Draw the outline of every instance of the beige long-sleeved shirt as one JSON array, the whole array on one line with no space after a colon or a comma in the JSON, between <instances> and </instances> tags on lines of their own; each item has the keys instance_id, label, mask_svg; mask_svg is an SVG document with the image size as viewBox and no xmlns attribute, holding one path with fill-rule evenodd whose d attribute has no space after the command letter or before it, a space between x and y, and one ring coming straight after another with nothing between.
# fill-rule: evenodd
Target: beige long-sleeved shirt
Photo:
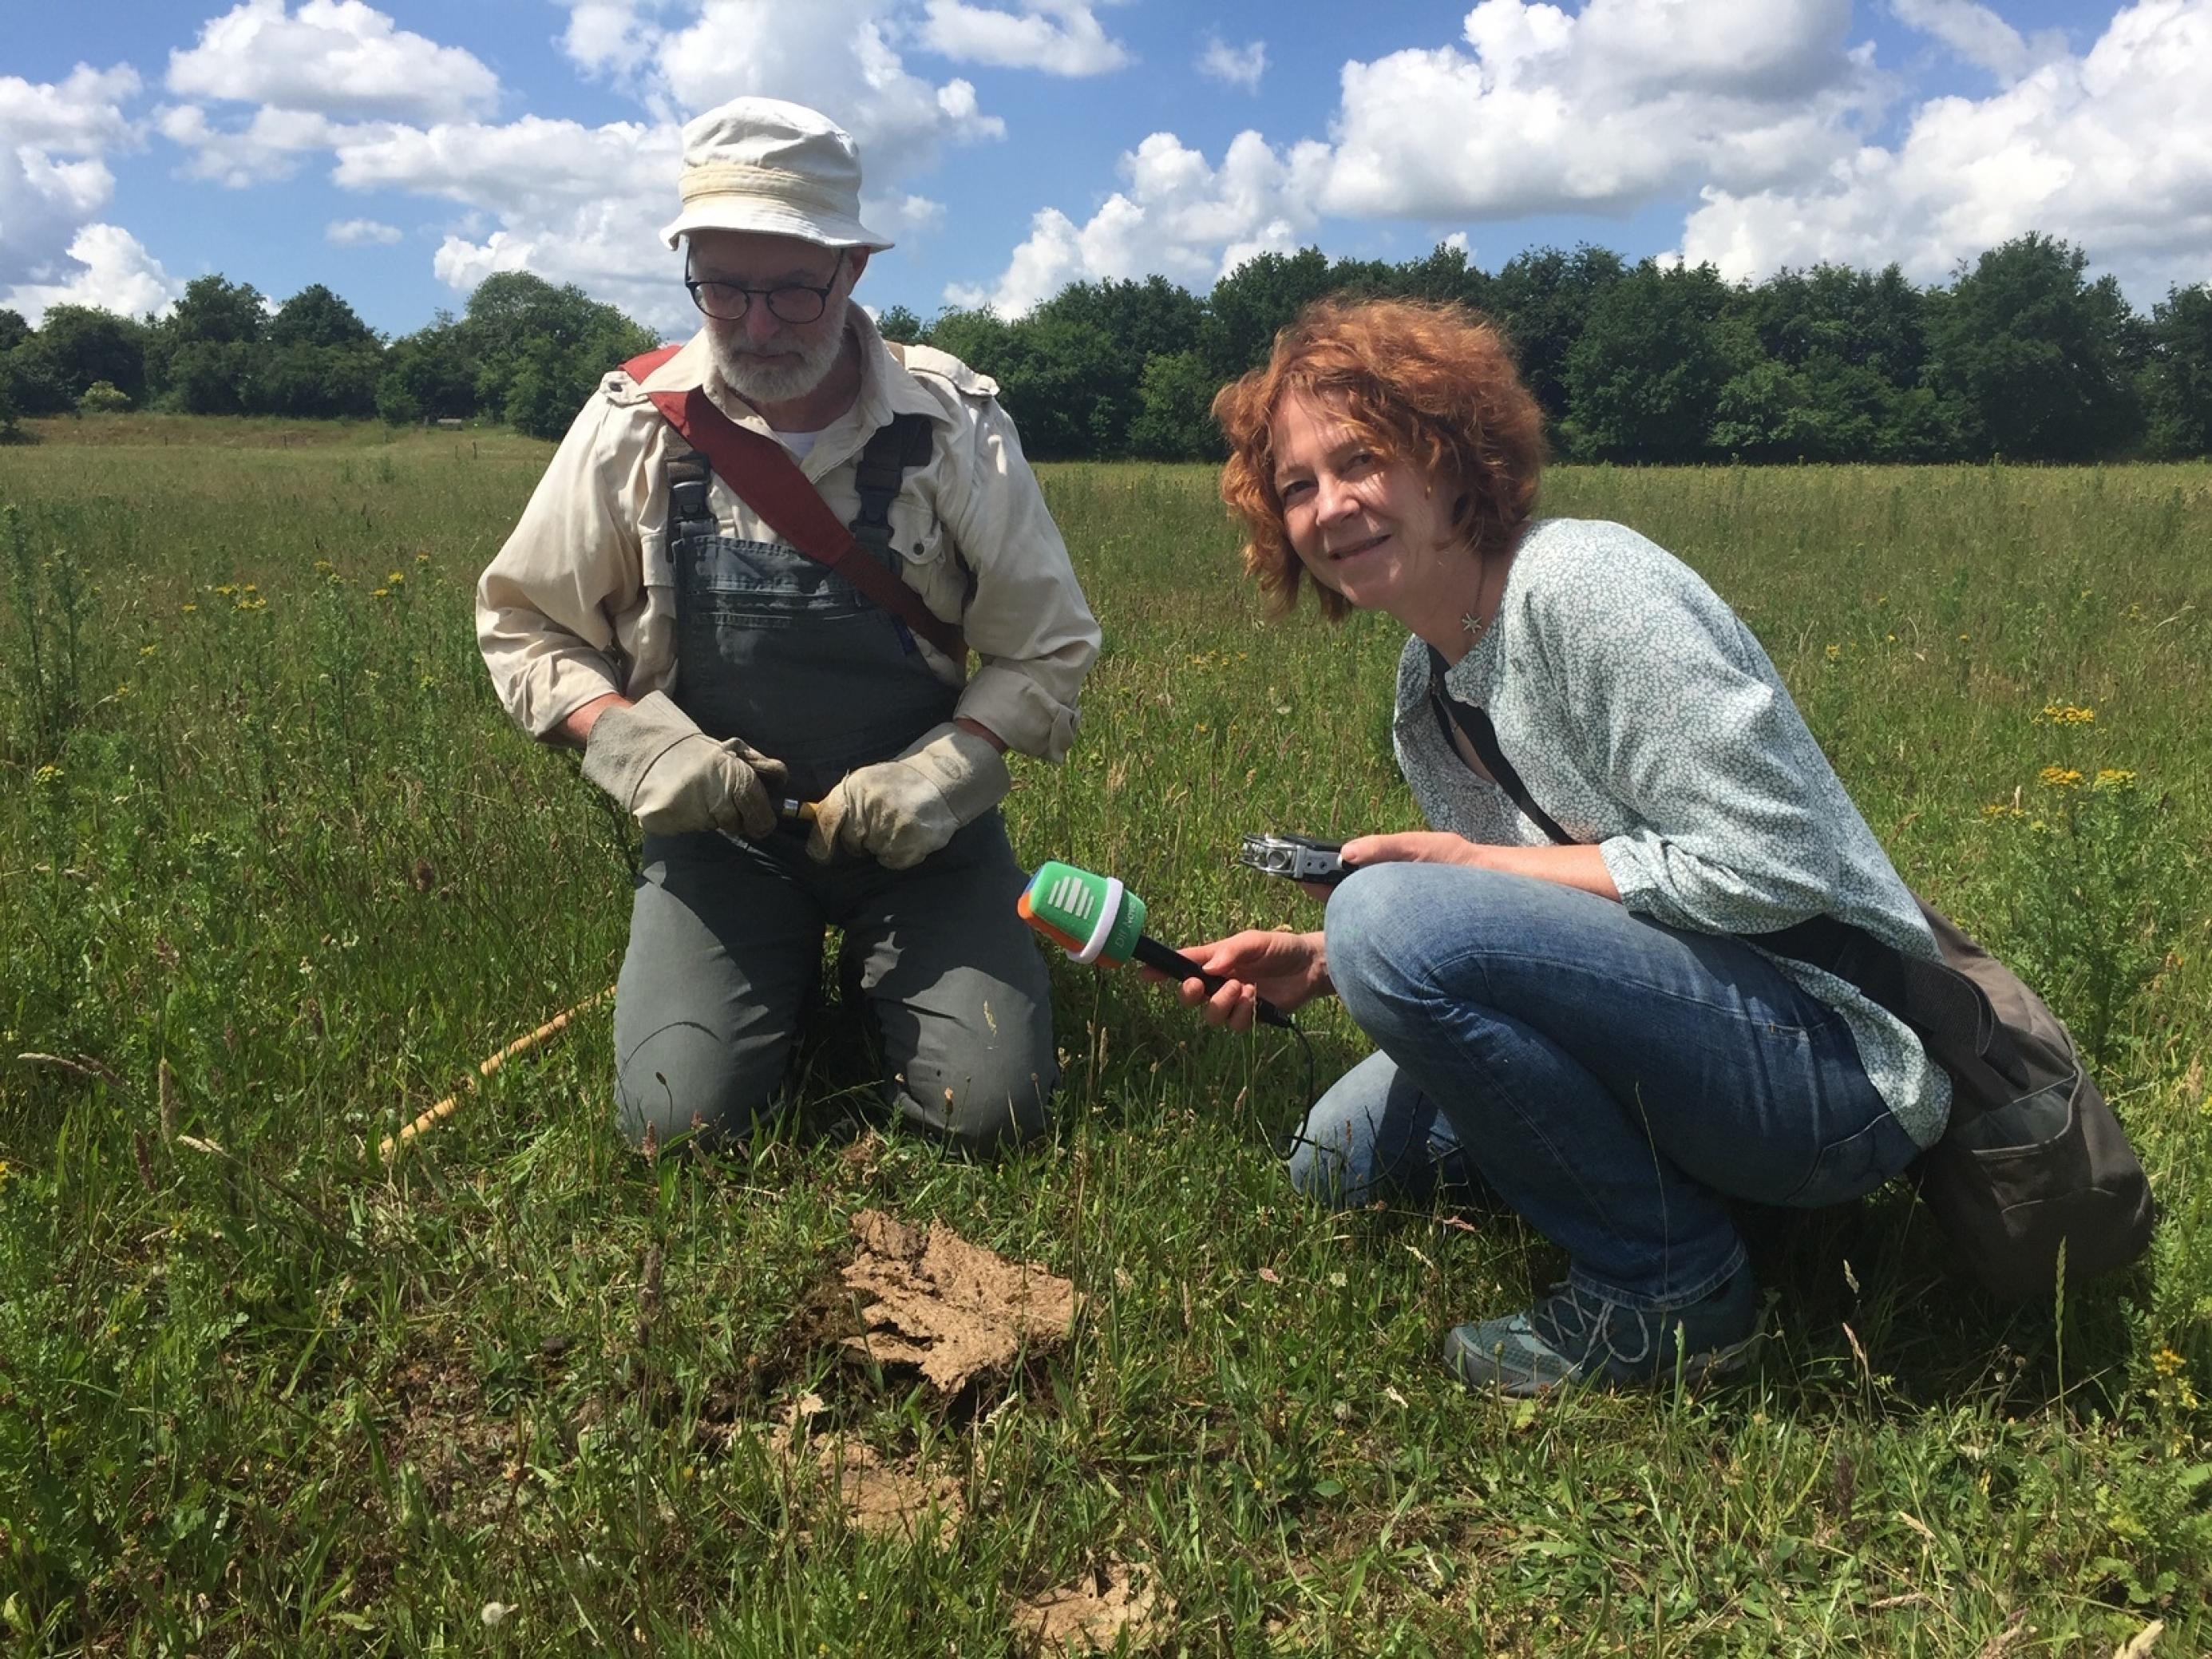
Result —
<instances>
[{"instance_id":1,"label":"beige long-sleeved shirt","mask_svg":"<svg viewBox=\"0 0 2212 1659\"><path fill-rule=\"evenodd\" d=\"M896 413L916 412L933 421L936 440L928 463L910 471L889 516L903 578L933 613L961 626L979 661L974 674L918 640L929 668L961 690L956 714L982 724L1014 749L1055 762L1064 757L1077 729L1079 688L1099 647L1100 634L993 382L948 355L924 347L890 348L856 307L849 321L861 347L862 383L854 407L821 434L800 466L842 522L858 513L854 468L869 435ZM641 383L611 373L571 426L512 534L479 579L478 642L503 706L528 732L546 738L577 708L611 692L635 698L675 687L674 580L663 462L681 441L649 399L648 392L700 387L731 418L763 433L769 429L720 380L703 331ZM726 536L761 542L781 539L718 476L709 486L713 511Z\"/></svg>"}]
</instances>

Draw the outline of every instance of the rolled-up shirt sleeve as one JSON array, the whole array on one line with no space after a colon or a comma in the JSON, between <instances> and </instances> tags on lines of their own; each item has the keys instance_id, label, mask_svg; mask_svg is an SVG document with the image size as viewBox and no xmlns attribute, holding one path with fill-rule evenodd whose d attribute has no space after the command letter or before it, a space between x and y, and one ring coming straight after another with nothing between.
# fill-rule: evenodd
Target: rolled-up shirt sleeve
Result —
<instances>
[{"instance_id":1,"label":"rolled-up shirt sleeve","mask_svg":"<svg viewBox=\"0 0 2212 1659\"><path fill-rule=\"evenodd\" d=\"M547 737L575 709L601 696L626 690L627 676L615 620L640 604L642 565L637 505L628 499L640 459L611 428L618 417L606 397L592 398L571 426L508 538L479 579L477 599L477 635L498 696L512 718L532 736Z\"/></svg>"},{"instance_id":2,"label":"rolled-up shirt sleeve","mask_svg":"<svg viewBox=\"0 0 2212 1659\"><path fill-rule=\"evenodd\" d=\"M973 574L975 590L961 619L967 641L977 654L978 666L960 696L957 713L989 728L1013 749L1056 763L1064 758L1077 732L1079 688L1098 652L1102 635L1079 586L1064 543L1022 451L1013 424L994 400L984 400L976 414L966 465L957 469L950 520L958 550Z\"/></svg>"}]
</instances>

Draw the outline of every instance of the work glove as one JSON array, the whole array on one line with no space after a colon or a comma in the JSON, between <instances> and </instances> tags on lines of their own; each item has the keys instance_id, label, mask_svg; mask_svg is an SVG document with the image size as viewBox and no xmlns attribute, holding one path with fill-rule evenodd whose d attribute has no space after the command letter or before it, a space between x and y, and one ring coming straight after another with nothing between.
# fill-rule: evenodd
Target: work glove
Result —
<instances>
[{"instance_id":1,"label":"work glove","mask_svg":"<svg viewBox=\"0 0 2212 1659\"><path fill-rule=\"evenodd\" d=\"M756 841L773 832L778 817L769 791L782 787L786 767L735 738L720 742L709 737L664 693L654 692L630 706L610 708L590 728L582 764L582 773L605 791L650 834L670 835L711 830L738 832Z\"/></svg>"},{"instance_id":2,"label":"work glove","mask_svg":"<svg viewBox=\"0 0 2212 1659\"><path fill-rule=\"evenodd\" d=\"M1004 798L1012 782L1004 757L990 741L950 722L933 728L898 756L848 773L819 804L806 850L817 860L826 861L838 850L872 855L889 869L908 869L946 844L957 830L977 818Z\"/></svg>"}]
</instances>

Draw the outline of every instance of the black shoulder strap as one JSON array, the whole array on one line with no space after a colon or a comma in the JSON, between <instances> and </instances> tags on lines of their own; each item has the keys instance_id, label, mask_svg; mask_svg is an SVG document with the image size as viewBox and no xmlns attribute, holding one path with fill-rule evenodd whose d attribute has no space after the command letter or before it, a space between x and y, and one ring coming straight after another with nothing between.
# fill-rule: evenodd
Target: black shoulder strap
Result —
<instances>
[{"instance_id":1,"label":"black shoulder strap","mask_svg":"<svg viewBox=\"0 0 2212 1659\"><path fill-rule=\"evenodd\" d=\"M870 436L856 464L854 479L860 509L848 526L854 538L882 561L890 551L890 508L900 492L907 471L928 461L933 440L929 417L917 413L897 414Z\"/></svg>"},{"instance_id":2,"label":"black shoulder strap","mask_svg":"<svg viewBox=\"0 0 2212 1659\"><path fill-rule=\"evenodd\" d=\"M1432 646L1429 648L1431 697L1434 711L1448 746L1450 726L1455 725L1467 738L1494 781L1523 814L1558 845L1575 844L1576 840L1536 804L1501 749L1486 709L1453 699L1444 685L1448 665Z\"/></svg>"},{"instance_id":3,"label":"black shoulder strap","mask_svg":"<svg viewBox=\"0 0 2212 1659\"><path fill-rule=\"evenodd\" d=\"M1735 936L1766 951L1820 969L1852 985L1877 1005L1902 1018L1908 1018L1905 964L1900 952L1862 929L1822 914L1776 931ZM1448 720L1464 734L1503 793L1557 845L1578 844L1534 800L1501 748L1486 710L1451 698L1443 684L1448 665L1431 646L1430 688L1434 712L1449 744Z\"/></svg>"}]
</instances>

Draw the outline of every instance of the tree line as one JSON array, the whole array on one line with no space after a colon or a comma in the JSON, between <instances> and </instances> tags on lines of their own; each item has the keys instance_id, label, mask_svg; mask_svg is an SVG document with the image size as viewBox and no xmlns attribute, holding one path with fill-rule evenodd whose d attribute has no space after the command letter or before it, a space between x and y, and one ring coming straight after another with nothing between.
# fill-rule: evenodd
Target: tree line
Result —
<instances>
[{"instance_id":1,"label":"tree line","mask_svg":"<svg viewBox=\"0 0 2212 1659\"><path fill-rule=\"evenodd\" d=\"M136 320L89 307L55 306L33 331L18 313L0 309L0 408L30 415L138 408L189 414L383 419L398 425L438 418L501 421L533 435L558 436L606 369L653 346L656 334L572 285L558 288L527 272L490 276L473 292L461 317L441 312L428 326L387 343L328 286L315 284L273 306L252 286L212 274L194 279L167 316Z\"/></svg>"},{"instance_id":2,"label":"tree line","mask_svg":"<svg viewBox=\"0 0 2212 1659\"><path fill-rule=\"evenodd\" d=\"M1507 331L1563 457L1622 462L2025 460L2061 462L2212 454L2212 284L2174 289L2145 317L2068 241L2031 233L1986 252L1944 285L1917 286L1894 265L1874 273L1830 264L1731 285L1711 267L1631 264L1602 247L1532 250L1486 273L1449 245L1407 263L1329 258L1316 249L1254 258L1199 296L1162 278L1076 283L1016 320L981 309L950 309L928 322L896 305L878 319L888 338L939 345L996 379L1030 454L1039 459L1216 459L1221 451L1208 408L1218 386L1264 359L1274 333L1311 300L1336 291L1462 301L1491 315ZM605 369L653 343L652 331L578 290L517 271L488 277L459 314L387 343L320 284L272 307L252 286L203 276L165 318L135 320L81 307L55 307L36 331L0 310L0 416L139 404L186 412L502 421L533 435L558 436Z\"/></svg>"}]
</instances>

